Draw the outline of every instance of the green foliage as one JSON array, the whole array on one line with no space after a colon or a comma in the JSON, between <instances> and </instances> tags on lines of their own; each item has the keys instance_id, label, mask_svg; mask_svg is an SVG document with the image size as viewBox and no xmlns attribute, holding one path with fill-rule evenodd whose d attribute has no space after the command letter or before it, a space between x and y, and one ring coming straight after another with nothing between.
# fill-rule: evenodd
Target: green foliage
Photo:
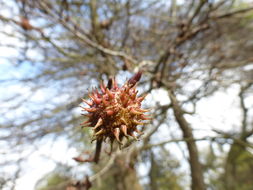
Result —
<instances>
[{"instance_id":1,"label":"green foliage","mask_svg":"<svg viewBox=\"0 0 253 190\"><path fill-rule=\"evenodd\" d=\"M225 172L223 176L225 183L224 185L225 189L236 190L252 190L253 188L253 154L248 151L245 147L240 145L236 143L234 143L231 147L231 148L228 154L225 166Z\"/></svg>"},{"instance_id":2,"label":"green foliage","mask_svg":"<svg viewBox=\"0 0 253 190\"><path fill-rule=\"evenodd\" d=\"M208 188L215 190L253 190L253 154L248 151L245 147L234 143L231 147L228 153L224 152L219 155L214 155L213 153L209 148L207 151L201 152L204 157L204 167L206 175L208 182Z\"/></svg>"},{"instance_id":3,"label":"green foliage","mask_svg":"<svg viewBox=\"0 0 253 190\"><path fill-rule=\"evenodd\" d=\"M179 166L180 168L179 162L171 155L169 151L168 151L163 147L157 151L151 151L149 156L150 160L149 181L150 181L149 186L147 189L154 190L152 189L167 190L168 188L171 190L182 190L184 189L182 185L180 183L183 179L183 175L179 170Z\"/></svg>"},{"instance_id":4,"label":"green foliage","mask_svg":"<svg viewBox=\"0 0 253 190\"><path fill-rule=\"evenodd\" d=\"M64 188L66 184L65 183L68 179L68 178L57 173L52 173L47 175L37 183L36 188L36 190L51 190L55 189L53 190L63 189L63 186Z\"/></svg>"}]
</instances>

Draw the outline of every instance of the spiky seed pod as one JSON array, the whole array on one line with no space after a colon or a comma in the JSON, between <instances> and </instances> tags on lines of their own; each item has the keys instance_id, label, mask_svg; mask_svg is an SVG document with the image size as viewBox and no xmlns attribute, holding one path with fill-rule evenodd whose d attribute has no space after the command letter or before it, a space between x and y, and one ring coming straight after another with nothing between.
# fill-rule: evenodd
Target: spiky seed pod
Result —
<instances>
[{"instance_id":1,"label":"spiky seed pod","mask_svg":"<svg viewBox=\"0 0 253 190\"><path fill-rule=\"evenodd\" d=\"M121 87L119 87L116 80L114 79L109 80L107 87L104 83L100 83L100 90L94 89L89 95L91 101L83 100L89 107L83 107L83 110L89 112L85 115L89 118L81 125L88 127L92 127L94 131L93 140L105 140L109 138L112 144L115 139L120 143L124 137L131 136L136 139L135 133L140 133L137 129L137 125L142 125L146 124L143 121L152 119L144 114L150 110L141 108L141 104L145 97L146 96L138 97L137 94L138 92L136 88L136 83L140 80L141 76L140 71L131 78Z\"/></svg>"}]
</instances>

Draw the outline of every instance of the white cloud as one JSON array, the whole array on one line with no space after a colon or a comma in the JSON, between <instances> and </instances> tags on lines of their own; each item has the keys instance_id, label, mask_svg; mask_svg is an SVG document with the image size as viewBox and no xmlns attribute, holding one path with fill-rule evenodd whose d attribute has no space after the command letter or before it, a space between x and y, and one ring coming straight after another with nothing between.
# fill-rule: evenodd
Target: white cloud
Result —
<instances>
[{"instance_id":1,"label":"white cloud","mask_svg":"<svg viewBox=\"0 0 253 190\"><path fill-rule=\"evenodd\" d=\"M69 148L65 138L63 138L58 140L52 144L51 140L44 144L39 146L39 150L35 151L28 159L25 168L25 172L17 181L17 183L16 190L34 190L35 185L37 181L50 172L55 168L56 164L55 165L56 162L64 164L74 166L78 164L72 159L72 158L76 156L78 154L75 148Z\"/></svg>"}]
</instances>

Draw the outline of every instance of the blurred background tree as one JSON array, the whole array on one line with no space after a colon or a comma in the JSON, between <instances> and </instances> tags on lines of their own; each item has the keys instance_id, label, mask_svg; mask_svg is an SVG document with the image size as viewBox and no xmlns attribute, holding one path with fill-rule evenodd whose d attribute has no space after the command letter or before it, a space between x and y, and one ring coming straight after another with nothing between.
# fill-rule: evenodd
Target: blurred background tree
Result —
<instances>
[{"instance_id":1,"label":"blurred background tree","mask_svg":"<svg viewBox=\"0 0 253 190\"><path fill-rule=\"evenodd\" d=\"M85 189L85 176L88 175L93 189L144 190L168 189L173 190L189 189L196 190L212 189L253 190L253 164L252 145L253 123L252 119L253 45L253 6L251 1L243 0L179 0L163 1L151 0L147 1L133 0L42 0L38 1L28 0L0 0L0 13L2 60L0 82L1 103L0 136L1 149L0 172L0 188L5 189L15 189L16 180L20 178L24 169L23 162L46 142L62 139L81 154L85 151L90 152L80 156L89 156L95 148L90 142L91 133L89 129L83 129L78 125L85 119L78 108L81 103L81 98L87 98L88 92L102 80L106 80L114 75L121 83L137 71L142 70L143 77L139 85L139 93L147 93L146 107L152 107L152 122L140 129L145 133L138 142L126 141L126 147L119 151L115 146L112 153L108 155L103 148L100 164L96 165L86 163L73 166L58 164L54 172L46 176L38 182L37 189ZM229 93L232 88L238 102L234 105L240 112L237 122L223 128L212 126L205 132L200 132L199 127L193 119L203 114L199 108L200 103L220 92ZM207 152L203 150L202 141L209 147ZM217 101L216 110L209 110L214 112L222 109ZM89 172L85 172L84 167L89 168ZM236 119L231 116L225 120Z\"/></svg>"}]
</instances>

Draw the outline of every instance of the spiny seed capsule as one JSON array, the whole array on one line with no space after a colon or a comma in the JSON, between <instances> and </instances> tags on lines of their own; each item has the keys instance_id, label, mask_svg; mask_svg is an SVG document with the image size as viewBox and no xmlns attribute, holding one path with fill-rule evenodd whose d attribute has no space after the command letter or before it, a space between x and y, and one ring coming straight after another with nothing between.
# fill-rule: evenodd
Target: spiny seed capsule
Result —
<instances>
[{"instance_id":1,"label":"spiny seed capsule","mask_svg":"<svg viewBox=\"0 0 253 190\"><path fill-rule=\"evenodd\" d=\"M96 89L92 91L89 95L90 100L88 101L83 99L83 102L87 104L90 107L82 107L84 111L89 112L85 115L89 119L80 125L88 127L92 127L94 131L93 140L105 140L109 138L112 144L115 139L121 144L123 138L126 137L131 136L136 139L135 133L140 133L137 129L137 125L142 125L146 124L143 121L152 119L144 114L150 110L146 109L142 109L141 106L142 101L145 99L145 96L138 97L137 94L136 86L141 77L141 72L139 72L131 78L121 87L119 87L115 79L110 79L106 87L103 81L100 85L100 90Z\"/></svg>"}]
</instances>

